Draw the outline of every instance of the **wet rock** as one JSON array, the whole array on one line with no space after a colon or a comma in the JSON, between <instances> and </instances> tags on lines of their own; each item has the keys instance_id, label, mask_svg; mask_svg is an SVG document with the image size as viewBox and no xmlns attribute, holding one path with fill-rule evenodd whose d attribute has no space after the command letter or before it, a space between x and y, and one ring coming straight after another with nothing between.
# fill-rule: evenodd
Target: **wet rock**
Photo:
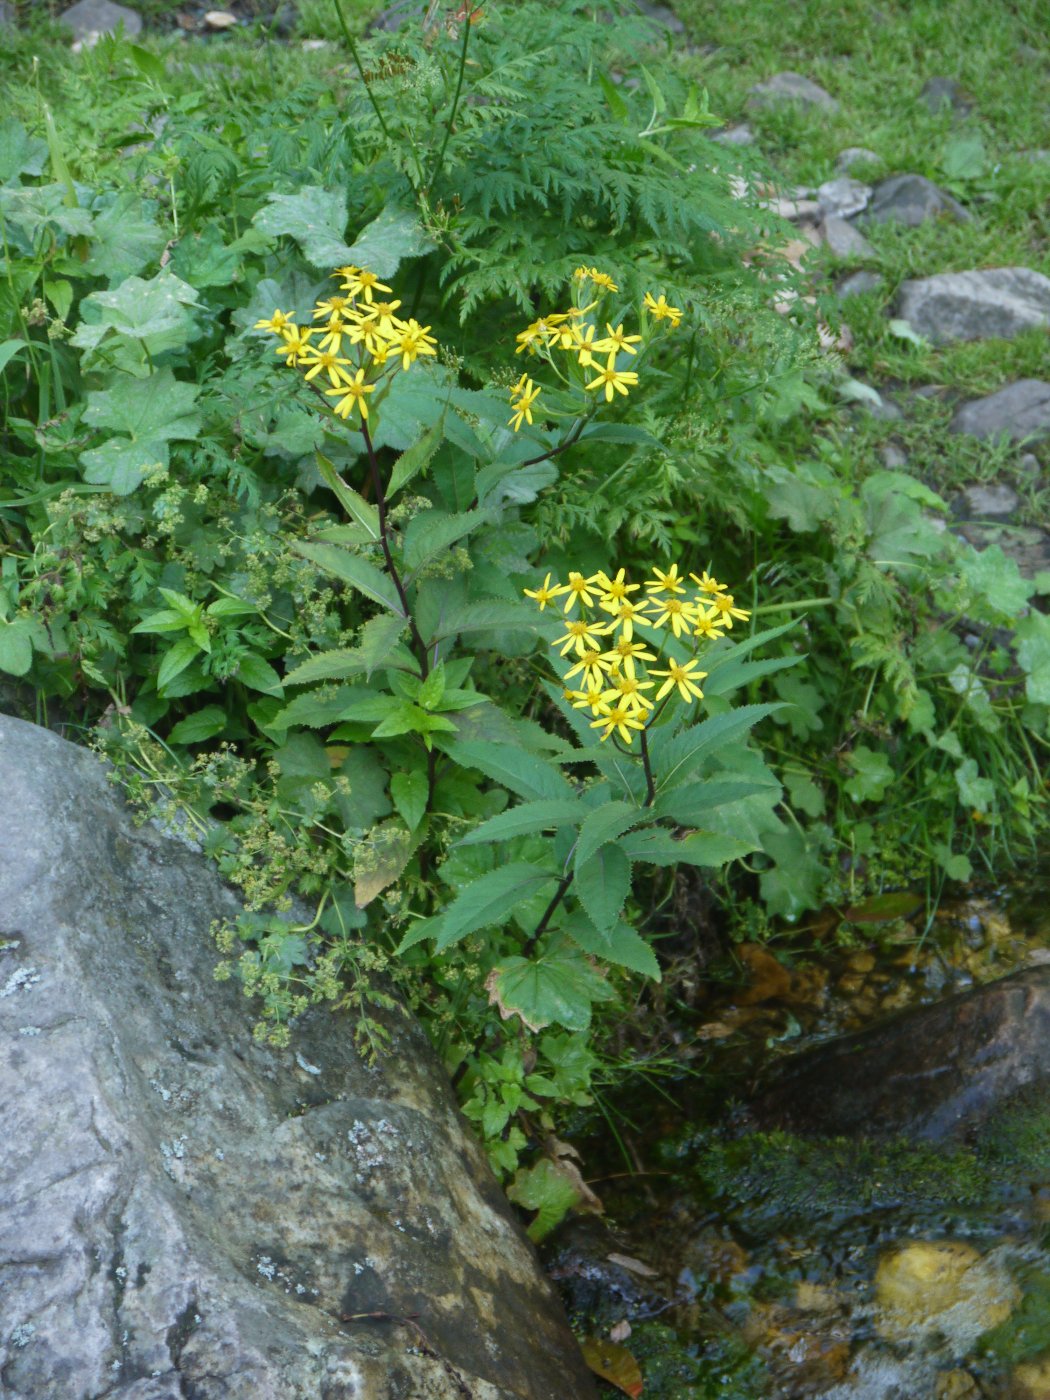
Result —
<instances>
[{"instance_id":1,"label":"wet rock","mask_svg":"<svg viewBox=\"0 0 1050 1400\"><path fill-rule=\"evenodd\" d=\"M832 215L827 215L820 226L820 231L824 242L836 257L845 258L871 257L875 255L875 249L859 230L845 218Z\"/></svg>"},{"instance_id":2,"label":"wet rock","mask_svg":"<svg viewBox=\"0 0 1050 1400\"><path fill-rule=\"evenodd\" d=\"M847 219L861 212L868 205L872 192L872 187L849 176L840 176L819 186L817 196L821 211L824 216L837 216L843 219Z\"/></svg>"},{"instance_id":3,"label":"wet rock","mask_svg":"<svg viewBox=\"0 0 1050 1400\"><path fill-rule=\"evenodd\" d=\"M745 1116L748 1123L763 1130L781 1129L801 1135L884 1137L904 1134L931 1140L947 1139L985 1120L1003 1101L1030 1084L1050 1081L1050 967L1034 967L929 1006L908 1011L861 1032L825 1044L783 1061Z\"/></svg>"},{"instance_id":4,"label":"wet rock","mask_svg":"<svg viewBox=\"0 0 1050 1400\"><path fill-rule=\"evenodd\" d=\"M973 110L973 101L956 80L944 77L933 77L924 84L919 97L932 115L938 115L946 106L957 116L965 116Z\"/></svg>"},{"instance_id":5,"label":"wet rock","mask_svg":"<svg viewBox=\"0 0 1050 1400\"><path fill-rule=\"evenodd\" d=\"M785 71L753 86L748 99L748 106L755 108L767 108L794 105L834 113L839 110L839 103L824 89L804 76L790 71Z\"/></svg>"},{"instance_id":6,"label":"wet rock","mask_svg":"<svg viewBox=\"0 0 1050 1400\"><path fill-rule=\"evenodd\" d=\"M1002 1265L991 1257L983 1257L972 1245L958 1241L914 1241L894 1249L880 1258L875 1274L876 1326L881 1335L892 1341L913 1341L916 1336L936 1330L962 1349L982 1333L1005 1321L1019 1300L1019 1291Z\"/></svg>"},{"instance_id":7,"label":"wet rock","mask_svg":"<svg viewBox=\"0 0 1050 1400\"><path fill-rule=\"evenodd\" d=\"M878 154L869 148L857 147L849 147L840 152L836 160L836 170L842 174L849 174L856 168L880 163L881 159Z\"/></svg>"},{"instance_id":8,"label":"wet rock","mask_svg":"<svg viewBox=\"0 0 1050 1400\"><path fill-rule=\"evenodd\" d=\"M951 421L951 429L984 439L1007 438L1017 441L1037 439L1050 435L1050 382L1033 379L1017 381L989 396L968 402L960 407Z\"/></svg>"},{"instance_id":9,"label":"wet rock","mask_svg":"<svg viewBox=\"0 0 1050 1400\"><path fill-rule=\"evenodd\" d=\"M1010 338L1024 331L1050 325L1050 278L1025 267L1006 268L937 274L930 277L905 281L901 286L896 314L935 344L997 337Z\"/></svg>"},{"instance_id":10,"label":"wet rock","mask_svg":"<svg viewBox=\"0 0 1050 1400\"><path fill-rule=\"evenodd\" d=\"M752 128L749 123L742 123L713 133L712 139L722 144L732 146L748 146L754 144L755 138Z\"/></svg>"},{"instance_id":11,"label":"wet rock","mask_svg":"<svg viewBox=\"0 0 1050 1400\"><path fill-rule=\"evenodd\" d=\"M1006 483L991 482L989 483L974 483L963 488L961 493L965 509L971 517L982 518L1008 518L1016 512L1020 505L1020 499L1016 492Z\"/></svg>"},{"instance_id":12,"label":"wet rock","mask_svg":"<svg viewBox=\"0 0 1050 1400\"><path fill-rule=\"evenodd\" d=\"M846 299L852 296L865 294L880 290L884 284L884 280L881 275L867 270L863 270L852 274L841 281L837 287L837 294L840 299Z\"/></svg>"},{"instance_id":13,"label":"wet rock","mask_svg":"<svg viewBox=\"0 0 1050 1400\"><path fill-rule=\"evenodd\" d=\"M88 40L91 36L116 31L119 25L123 24L125 34L130 37L139 34L142 28L142 17L134 10L110 0L78 0L75 4L60 15L59 22L71 29L78 40Z\"/></svg>"},{"instance_id":14,"label":"wet rock","mask_svg":"<svg viewBox=\"0 0 1050 1400\"><path fill-rule=\"evenodd\" d=\"M371 1068L353 1050L352 1023L319 1008L303 1017L289 1052L252 1043L245 1000L232 984L215 982L211 922L235 916L239 902L204 857L149 825L136 826L95 756L42 729L0 715L0 935L0 1197L8 1208L0 1218L0 1372L5 1400L100 1396L113 1400L279 1400L390 1400L399 1395L437 1400L590 1397L594 1391L548 1284L456 1110L446 1079L415 1024L397 1008L386 1014L393 1052Z\"/></svg>"},{"instance_id":15,"label":"wet rock","mask_svg":"<svg viewBox=\"0 0 1050 1400\"><path fill-rule=\"evenodd\" d=\"M865 221L876 223L897 222L915 228L929 219L944 216L966 221L971 217L966 209L951 196L923 176L907 174L892 177L877 184L864 217Z\"/></svg>"},{"instance_id":16,"label":"wet rock","mask_svg":"<svg viewBox=\"0 0 1050 1400\"><path fill-rule=\"evenodd\" d=\"M1012 1380L1011 1400L1050 1400L1050 1353L1018 1365L1013 1371Z\"/></svg>"},{"instance_id":17,"label":"wet rock","mask_svg":"<svg viewBox=\"0 0 1050 1400\"><path fill-rule=\"evenodd\" d=\"M606 1330L617 1322L657 1308L666 1301L653 1286L658 1272L633 1255L630 1246L621 1241L605 1222L588 1216L571 1220L559 1230L552 1244L545 1247L544 1256L548 1276L554 1280L571 1315L588 1318L588 1329Z\"/></svg>"},{"instance_id":18,"label":"wet rock","mask_svg":"<svg viewBox=\"0 0 1050 1400\"><path fill-rule=\"evenodd\" d=\"M972 1375L963 1369L954 1369L939 1373L935 1381L934 1400L979 1400L981 1392Z\"/></svg>"}]
</instances>

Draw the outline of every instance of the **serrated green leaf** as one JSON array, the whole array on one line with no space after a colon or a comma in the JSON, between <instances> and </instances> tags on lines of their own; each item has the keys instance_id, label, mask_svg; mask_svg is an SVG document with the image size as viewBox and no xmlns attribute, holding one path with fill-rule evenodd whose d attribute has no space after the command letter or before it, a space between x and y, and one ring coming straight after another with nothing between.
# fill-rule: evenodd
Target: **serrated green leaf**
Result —
<instances>
[{"instance_id":1,"label":"serrated green leaf","mask_svg":"<svg viewBox=\"0 0 1050 1400\"><path fill-rule=\"evenodd\" d=\"M741 706L724 714L711 717L673 736L659 729L654 731L650 746L651 760L659 790L668 789L682 784L694 773L701 760L743 737L763 718L784 707L776 702L766 704Z\"/></svg>"},{"instance_id":2,"label":"serrated green leaf","mask_svg":"<svg viewBox=\"0 0 1050 1400\"><path fill-rule=\"evenodd\" d=\"M110 389L89 392L83 422L93 427L127 435L109 438L102 446L82 452L79 459L85 468L85 479L90 483L106 485L116 494L125 495L134 490L152 467L169 465L169 441L196 438L200 428L200 419L194 409L197 385L176 381L170 369L164 368L144 382L122 375Z\"/></svg>"},{"instance_id":3,"label":"serrated green leaf","mask_svg":"<svg viewBox=\"0 0 1050 1400\"><path fill-rule=\"evenodd\" d=\"M846 793L858 802L881 799L894 779L895 773L885 753L875 751L864 745L859 745L846 756L854 775L843 784Z\"/></svg>"},{"instance_id":4,"label":"serrated green leaf","mask_svg":"<svg viewBox=\"0 0 1050 1400\"><path fill-rule=\"evenodd\" d=\"M778 791L778 785L729 778L708 780L685 785L659 794L651 810L654 817L666 817L683 827L703 825L706 815L719 807L759 793Z\"/></svg>"},{"instance_id":5,"label":"serrated green leaf","mask_svg":"<svg viewBox=\"0 0 1050 1400\"><path fill-rule=\"evenodd\" d=\"M443 743L441 747L462 767L478 769L491 779L528 801L543 798L564 798L571 795L571 789L564 775L554 763L534 754L502 744L479 740L458 740Z\"/></svg>"},{"instance_id":6,"label":"serrated green leaf","mask_svg":"<svg viewBox=\"0 0 1050 1400\"><path fill-rule=\"evenodd\" d=\"M587 811L577 798L555 798L523 803L496 814L459 840L456 845L463 846L502 841L547 830L580 821Z\"/></svg>"},{"instance_id":7,"label":"serrated green leaf","mask_svg":"<svg viewBox=\"0 0 1050 1400\"><path fill-rule=\"evenodd\" d=\"M380 537L379 515L376 507L368 502L342 480L332 462L319 451L316 458L319 473L347 512L366 532L373 541L378 541Z\"/></svg>"},{"instance_id":8,"label":"serrated green leaf","mask_svg":"<svg viewBox=\"0 0 1050 1400\"><path fill-rule=\"evenodd\" d=\"M572 1031L585 1030L590 1025L593 1004L612 999L613 991L584 955L563 940L554 945L541 957L531 960L521 957L508 958L491 974L487 984L491 1003L496 1005L504 1019L515 1013L530 1030L537 1031L551 1024L561 1025Z\"/></svg>"},{"instance_id":9,"label":"serrated green leaf","mask_svg":"<svg viewBox=\"0 0 1050 1400\"><path fill-rule=\"evenodd\" d=\"M419 705L426 710L439 710L445 693L445 671L443 662L439 662L421 683L416 698Z\"/></svg>"},{"instance_id":10,"label":"serrated green leaf","mask_svg":"<svg viewBox=\"0 0 1050 1400\"><path fill-rule=\"evenodd\" d=\"M632 827L644 821L650 820L650 814L647 809L632 806L620 800L611 800L590 811L582 823L575 854L575 867L577 871L606 843L614 840Z\"/></svg>"},{"instance_id":11,"label":"serrated green leaf","mask_svg":"<svg viewBox=\"0 0 1050 1400\"><path fill-rule=\"evenodd\" d=\"M26 675L31 666L33 653L32 630L28 619L18 618L10 622L0 622L0 670L10 675L21 676Z\"/></svg>"},{"instance_id":12,"label":"serrated green leaf","mask_svg":"<svg viewBox=\"0 0 1050 1400\"><path fill-rule=\"evenodd\" d=\"M407 773L397 773L392 776L390 784L390 793L394 806L410 831L414 831L422 820L426 810L429 788L426 774L419 771Z\"/></svg>"},{"instance_id":13,"label":"serrated green leaf","mask_svg":"<svg viewBox=\"0 0 1050 1400\"><path fill-rule=\"evenodd\" d=\"M188 744L203 742L223 732L227 724L227 714L220 706L211 705L205 707L184 719L174 726L168 737L169 742Z\"/></svg>"},{"instance_id":14,"label":"serrated green leaf","mask_svg":"<svg viewBox=\"0 0 1050 1400\"><path fill-rule=\"evenodd\" d=\"M704 867L719 867L756 849L755 841L705 831L695 832L679 839L666 830L630 833L623 838L621 846L629 860L663 866L689 864Z\"/></svg>"},{"instance_id":15,"label":"serrated green leaf","mask_svg":"<svg viewBox=\"0 0 1050 1400\"><path fill-rule=\"evenodd\" d=\"M533 1243L540 1243L582 1199L580 1191L565 1172L550 1158L542 1158L531 1167L519 1169L507 1189L508 1199L525 1209L538 1212L526 1230ZM495 1133L485 1133L494 1137L502 1128L502 1123Z\"/></svg>"},{"instance_id":16,"label":"serrated green leaf","mask_svg":"<svg viewBox=\"0 0 1050 1400\"><path fill-rule=\"evenodd\" d=\"M457 515L447 516L438 510L432 510L416 516L410 522L404 535L404 556L406 567L414 573L443 553L488 518L487 512L476 510Z\"/></svg>"},{"instance_id":17,"label":"serrated green leaf","mask_svg":"<svg viewBox=\"0 0 1050 1400\"><path fill-rule=\"evenodd\" d=\"M575 868L572 889L590 918L600 931L611 928L618 919L631 886L631 862L622 845L609 844L602 847L582 865Z\"/></svg>"},{"instance_id":18,"label":"serrated green leaf","mask_svg":"<svg viewBox=\"0 0 1050 1400\"><path fill-rule=\"evenodd\" d=\"M450 637L511 631L536 633L537 629L536 610L532 607L515 601L501 600L484 600L468 604L452 612L428 641L440 641Z\"/></svg>"},{"instance_id":19,"label":"serrated green leaf","mask_svg":"<svg viewBox=\"0 0 1050 1400\"><path fill-rule=\"evenodd\" d=\"M600 931L582 909L577 909L564 920L561 927L584 952L610 963L625 967L659 982L662 977L659 963L650 944L621 919L608 929Z\"/></svg>"},{"instance_id":20,"label":"serrated green leaf","mask_svg":"<svg viewBox=\"0 0 1050 1400\"><path fill-rule=\"evenodd\" d=\"M0 371L27 345L23 339L12 338L0 343Z\"/></svg>"},{"instance_id":21,"label":"serrated green leaf","mask_svg":"<svg viewBox=\"0 0 1050 1400\"><path fill-rule=\"evenodd\" d=\"M366 560L334 545L307 541L291 541L292 548L325 570L400 617L404 617L402 605L392 582L377 568Z\"/></svg>"},{"instance_id":22,"label":"serrated green leaf","mask_svg":"<svg viewBox=\"0 0 1050 1400\"><path fill-rule=\"evenodd\" d=\"M177 642L165 653L157 674L157 688L160 693L201 654L201 650L195 641L188 637Z\"/></svg>"},{"instance_id":23,"label":"serrated green leaf","mask_svg":"<svg viewBox=\"0 0 1050 1400\"><path fill-rule=\"evenodd\" d=\"M271 193L267 196L269 202L254 215L253 222L258 229L274 237L289 235L299 245L308 261L315 267L328 271L337 266L355 262L352 251L345 242L347 215L346 193L342 191L332 191L316 186L305 186L293 194ZM376 265L373 269L383 275L382 270Z\"/></svg>"},{"instance_id":24,"label":"serrated green leaf","mask_svg":"<svg viewBox=\"0 0 1050 1400\"><path fill-rule=\"evenodd\" d=\"M273 696L283 696L283 687L280 677L274 667L263 658L252 652L241 657L237 663L235 677L250 689Z\"/></svg>"},{"instance_id":25,"label":"serrated green leaf","mask_svg":"<svg viewBox=\"0 0 1050 1400\"><path fill-rule=\"evenodd\" d=\"M394 463L386 489L387 499L391 498L428 465L444 438L445 414L415 443L403 453Z\"/></svg>"},{"instance_id":26,"label":"serrated green leaf","mask_svg":"<svg viewBox=\"0 0 1050 1400\"><path fill-rule=\"evenodd\" d=\"M379 215L362 229L348 251L346 257L337 260L367 267L382 277L392 276L397 270L402 260L420 256L432 250L434 245L422 224L415 208L392 202L386 205Z\"/></svg>"},{"instance_id":27,"label":"serrated green leaf","mask_svg":"<svg viewBox=\"0 0 1050 1400\"><path fill-rule=\"evenodd\" d=\"M514 862L483 875L461 891L440 917L440 927L436 934L435 950L441 952L476 930L505 922L519 905L546 885L552 885L557 878L553 873L530 862Z\"/></svg>"},{"instance_id":28,"label":"serrated green leaf","mask_svg":"<svg viewBox=\"0 0 1050 1400\"><path fill-rule=\"evenodd\" d=\"M357 908L365 908L385 889L400 877L425 833L425 827L415 832L410 831L400 821L390 820L381 823L370 831L367 839L356 846L354 860L354 900Z\"/></svg>"}]
</instances>

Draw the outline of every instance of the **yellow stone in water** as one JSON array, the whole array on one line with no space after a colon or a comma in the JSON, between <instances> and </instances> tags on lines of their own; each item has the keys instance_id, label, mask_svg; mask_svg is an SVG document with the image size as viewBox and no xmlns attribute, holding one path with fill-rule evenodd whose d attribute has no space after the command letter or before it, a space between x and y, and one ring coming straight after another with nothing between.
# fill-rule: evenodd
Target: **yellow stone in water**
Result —
<instances>
[{"instance_id":1,"label":"yellow stone in water","mask_svg":"<svg viewBox=\"0 0 1050 1400\"><path fill-rule=\"evenodd\" d=\"M967 1371L959 1369L939 1373L935 1389L935 1400L972 1400L980 1395L977 1383Z\"/></svg>"},{"instance_id":2,"label":"yellow stone in water","mask_svg":"<svg viewBox=\"0 0 1050 1400\"><path fill-rule=\"evenodd\" d=\"M880 1259L875 1276L876 1300L880 1309L877 1330L889 1340L900 1340L937 1323L948 1310L960 1308L973 1316L969 1327L978 1334L1006 1320L1018 1300L1018 1289L1000 1269L986 1262L972 1245L955 1241L915 1242L895 1248Z\"/></svg>"},{"instance_id":3,"label":"yellow stone in water","mask_svg":"<svg viewBox=\"0 0 1050 1400\"><path fill-rule=\"evenodd\" d=\"M1010 1393L1020 1400L1050 1400L1050 1353L1031 1361L1018 1365L1013 1372L1013 1387Z\"/></svg>"}]
</instances>

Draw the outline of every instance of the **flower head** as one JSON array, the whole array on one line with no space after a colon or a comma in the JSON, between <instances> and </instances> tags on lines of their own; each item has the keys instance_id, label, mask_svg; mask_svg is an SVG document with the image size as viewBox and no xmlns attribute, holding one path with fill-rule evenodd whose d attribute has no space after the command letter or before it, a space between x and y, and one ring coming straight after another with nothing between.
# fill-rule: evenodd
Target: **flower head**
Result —
<instances>
[{"instance_id":1,"label":"flower head","mask_svg":"<svg viewBox=\"0 0 1050 1400\"><path fill-rule=\"evenodd\" d=\"M310 346L300 355L299 365L306 368L305 379L310 382L324 372L333 388L348 382L349 376L345 371L351 369L351 362L330 351L326 351Z\"/></svg>"},{"instance_id":2,"label":"flower head","mask_svg":"<svg viewBox=\"0 0 1050 1400\"><path fill-rule=\"evenodd\" d=\"M344 419L348 419L355 408L365 421L368 417L368 409L366 396L375 391L375 385L364 383L365 370L361 367L352 379L348 379L342 386L324 391L328 397L339 397L339 402L333 406L334 412Z\"/></svg>"},{"instance_id":3,"label":"flower head","mask_svg":"<svg viewBox=\"0 0 1050 1400\"><path fill-rule=\"evenodd\" d=\"M664 294L660 294L659 298L654 298L649 292L644 295L644 304L654 318L658 320L668 320L672 329L676 329L680 323L683 313L680 309L669 305L666 301Z\"/></svg>"},{"instance_id":4,"label":"flower head","mask_svg":"<svg viewBox=\"0 0 1050 1400\"><path fill-rule=\"evenodd\" d=\"M347 269L348 274L343 282L343 286L352 296L361 297L368 303L373 302L375 291L389 293L393 290L379 281L376 274L365 269Z\"/></svg>"},{"instance_id":5,"label":"flower head","mask_svg":"<svg viewBox=\"0 0 1050 1400\"><path fill-rule=\"evenodd\" d=\"M622 351L633 356L638 352L633 348L635 344L640 343L643 338L639 335L632 335L624 334L622 322L614 328L610 323L606 323L607 336L604 343L607 348L616 352Z\"/></svg>"},{"instance_id":6,"label":"flower head","mask_svg":"<svg viewBox=\"0 0 1050 1400\"><path fill-rule=\"evenodd\" d=\"M523 420L533 424L532 408L539 396L541 389L530 379L523 375L511 391L511 398L512 416L508 421L515 432L519 430Z\"/></svg>"},{"instance_id":7,"label":"flower head","mask_svg":"<svg viewBox=\"0 0 1050 1400\"><path fill-rule=\"evenodd\" d=\"M667 571L663 571L658 568L653 569L653 578L646 581L645 587L650 593L670 595L682 594L686 592L685 586L676 563L673 563Z\"/></svg>"},{"instance_id":8,"label":"flower head","mask_svg":"<svg viewBox=\"0 0 1050 1400\"><path fill-rule=\"evenodd\" d=\"M618 286L609 275L592 266L588 270L587 274L591 282L596 286L606 291L615 292L619 290Z\"/></svg>"},{"instance_id":9,"label":"flower head","mask_svg":"<svg viewBox=\"0 0 1050 1400\"><path fill-rule=\"evenodd\" d=\"M657 693L655 699L659 701L676 687L685 703L691 703L692 698L703 699L703 693L699 686L698 682L707 676L707 672L697 670L699 662L694 659L681 664L669 661L667 669L650 671L653 676L663 676L667 678Z\"/></svg>"},{"instance_id":10,"label":"flower head","mask_svg":"<svg viewBox=\"0 0 1050 1400\"><path fill-rule=\"evenodd\" d=\"M604 636L608 630L608 624L596 622L589 622L585 619L568 619L565 624L566 630L565 634L554 641L552 645L561 646L561 656L566 656L572 651L582 657L595 647L597 638Z\"/></svg>"},{"instance_id":11,"label":"flower head","mask_svg":"<svg viewBox=\"0 0 1050 1400\"><path fill-rule=\"evenodd\" d=\"M604 732L601 736L602 741L607 739L615 732L629 745L633 742L633 733L645 729L645 718L636 711L628 708L625 703L611 707L602 713L599 718L591 722L591 728L603 728Z\"/></svg>"},{"instance_id":12,"label":"flower head","mask_svg":"<svg viewBox=\"0 0 1050 1400\"><path fill-rule=\"evenodd\" d=\"M626 396L629 386L638 385L638 374L633 371L616 371L615 366L615 353L609 355L606 368L598 371L596 378L585 385L586 390L603 388L607 403L611 402L614 396L614 391Z\"/></svg>"},{"instance_id":13,"label":"flower head","mask_svg":"<svg viewBox=\"0 0 1050 1400\"><path fill-rule=\"evenodd\" d=\"M309 348L309 340L313 333L313 328L300 327L292 325L282 328L280 333L282 337L282 344L275 348L275 353L284 356L286 364L293 366L300 362L300 358Z\"/></svg>"},{"instance_id":14,"label":"flower head","mask_svg":"<svg viewBox=\"0 0 1050 1400\"><path fill-rule=\"evenodd\" d=\"M429 334L430 326L421 326L413 317L406 322L398 322L397 328L390 337L391 350L401 357L403 370L407 370L419 356L434 356L437 352L436 348L437 342Z\"/></svg>"},{"instance_id":15,"label":"flower head","mask_svg":"<svg viewBox=\"0 0 1050 1400\"><path fill-rule=\"evenodd\" d=\"M567 588L569 595L563 608L566 613L570 612L574 604L578 601L584 606L589 607L594 606L594 599L592 591L595 587L597 580L597 575L586 577L577 571L569 571Z\"/></svg>"},{"instance_id":16,"label":"flower head","mask_svg":"<svg viewBox=\"0 0 1050 1400\"><path fill-rule=\"evenodd\" d=\"M729 630L733 627L733 619L745 621L750 618L750 612L736 606L733 596L727 592L713 596L710 600L710 606L719 617L720 624Z\"/></svg>"},{"instance_id":17,"label":"flower head","mask_svg":"<svg viewBox=\"0 0 1050 1400\"><path fill-rule=\"evenodd\" d=\"M282 334L286 328L293 324L293 319L290 315L279 310L275 310L272 317L268 320L260 320L254 323L253 329L260 330L266 330L274 334Z\"/></svg>"},{"instance_id":18,"label":"flower head","mask_svg":"<svg viewBox=\"0 0 1050 1400\"><path fill-rule=\"evenodd\" d=\"M523 589L525 596L532 598L538 603L542 612L547 604L568 591L567 585L556 585L551 588L551 573L548 572L542 585L536 590Z\"/></svg>"}]
</instances>

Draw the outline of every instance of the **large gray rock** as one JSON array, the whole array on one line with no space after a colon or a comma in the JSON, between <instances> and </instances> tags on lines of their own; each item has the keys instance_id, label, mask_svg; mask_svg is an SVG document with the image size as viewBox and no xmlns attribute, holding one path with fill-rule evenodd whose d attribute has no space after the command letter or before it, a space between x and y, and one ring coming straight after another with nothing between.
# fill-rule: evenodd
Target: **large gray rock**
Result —
<instances>
[{"instance_id":1,"label":"large gray rock","mask_svg":"<svg viewBox=\"0 0 1050 1400\"><path fill-rule=\"evenodd\" d=\"M1042 438L1050 434L1050 383L1034 379L1025 379L1016 382L989 396L967 402L958 409L951 422L951 429L984 439L1007 438L1017 441Z\"/></svg>"},{"instance_id":2,"label":"large gray rock","mask_svg":"<svg viewBox=\"0 0 1050 1400\"><path fill-rule=\"evenodd\" d=\"M142 28L142 18L137 12L111 0L79 0L59 17L60 22L72 30L77 40L85 40L92 36L115 31L122 22L125 33L130 37L139 34Z\"/></svg>"},{"instance_id":3,"label":"large gray rock","mask_svg":"<svg viewBox=\"0 0 1050 1400\"><path fill-rule=\"evenodd\" d=\"M955 199L924 177L911 174L889 177L876 185L869 205L863 217L865 221L875 223L898 222L910 227L916 227L930 218L947 216L962 220L970 219L968 211Z\"/></svg>"},{"instance_id":4,"label":"large gray rock","mask_svg":"<svg viewBox=\"0 0 1050 1400\"><path fill-rule=\"evenodd\" d=\"M748 106L754 108L776 107L794 104L806 108L816 109L831 113L839 111L839 103L824 89L804 76L789 70L774 75L769 79L754 85L750 90Z\"/></svg>"},{"instance_id":5,"label":"large gray rock","mask_svg":"<svg viewBox=\"0 0 1050 1400\"><path fill-rule=\"evenodd\" d=\"M306 1015L287 1053L252 1043L244 999L231 984L214 982L211 922L235 914L238 902L201 855L150 826L136 826L94 756L39 728L0 715L0 1047L0 1394L7 1400L352 1400L571 1400L594 1391L557 1303L465 1124L419 1030L403 1012L390 1012L394 1052L371 1069L353 1050L352 1023L321 1010Z\"/></svg>"},{"instance_id":6,"label":"large gray rock","mask_svg":"<svg viewBox=\"0 0 1050 1400\"><path fill-rule=\"evenodd\" d=\"M820 185L817 192L817 196L821 211L825 217L832 216L848 219L861 212L867 205L872 194L872 187L849 176L839 176Z\"/></svg>"},{"instance_id":7,"label":"large gray rock","mask_svg":"<svg viewBox=\"0 0 1050 1400\"><path fill-rule=\"evenodd\" d=\"M901 285L896 314L910 323L914 329L938 345L957 340L967 341L995 337L1010 338L1024 331L1050 326L1050 278L1027 268L1017 267L939 274L927 278L908 280Z\"/></svg>"},{"instance_id":8,"label":"large gray rock","mask_svg":"<svg viewBox=\"0 0 1050 1400\"><path fill-rule=\"evenodd\" d=\"M827 215L819 228L825 244L837 258L873 257L876 251L867 238L847 219L832 215Z\"/></svg>"},{"instance_id":9,"label":"large gray rock","mask_svg":"<svg viewBox=\"0 0 1050 1400\"><path fill-rule=\"evenodd\" d=\"M893 1136L901 1134L932 1140L954 1137L976 1126L1019 1091L1050 1080L1050 966L1035 967L933 1005L906 1012L878 1026L822 1045L786 1060L746 1115L753 1126L826 1136Z\"/></svg>"}]
</instances>

